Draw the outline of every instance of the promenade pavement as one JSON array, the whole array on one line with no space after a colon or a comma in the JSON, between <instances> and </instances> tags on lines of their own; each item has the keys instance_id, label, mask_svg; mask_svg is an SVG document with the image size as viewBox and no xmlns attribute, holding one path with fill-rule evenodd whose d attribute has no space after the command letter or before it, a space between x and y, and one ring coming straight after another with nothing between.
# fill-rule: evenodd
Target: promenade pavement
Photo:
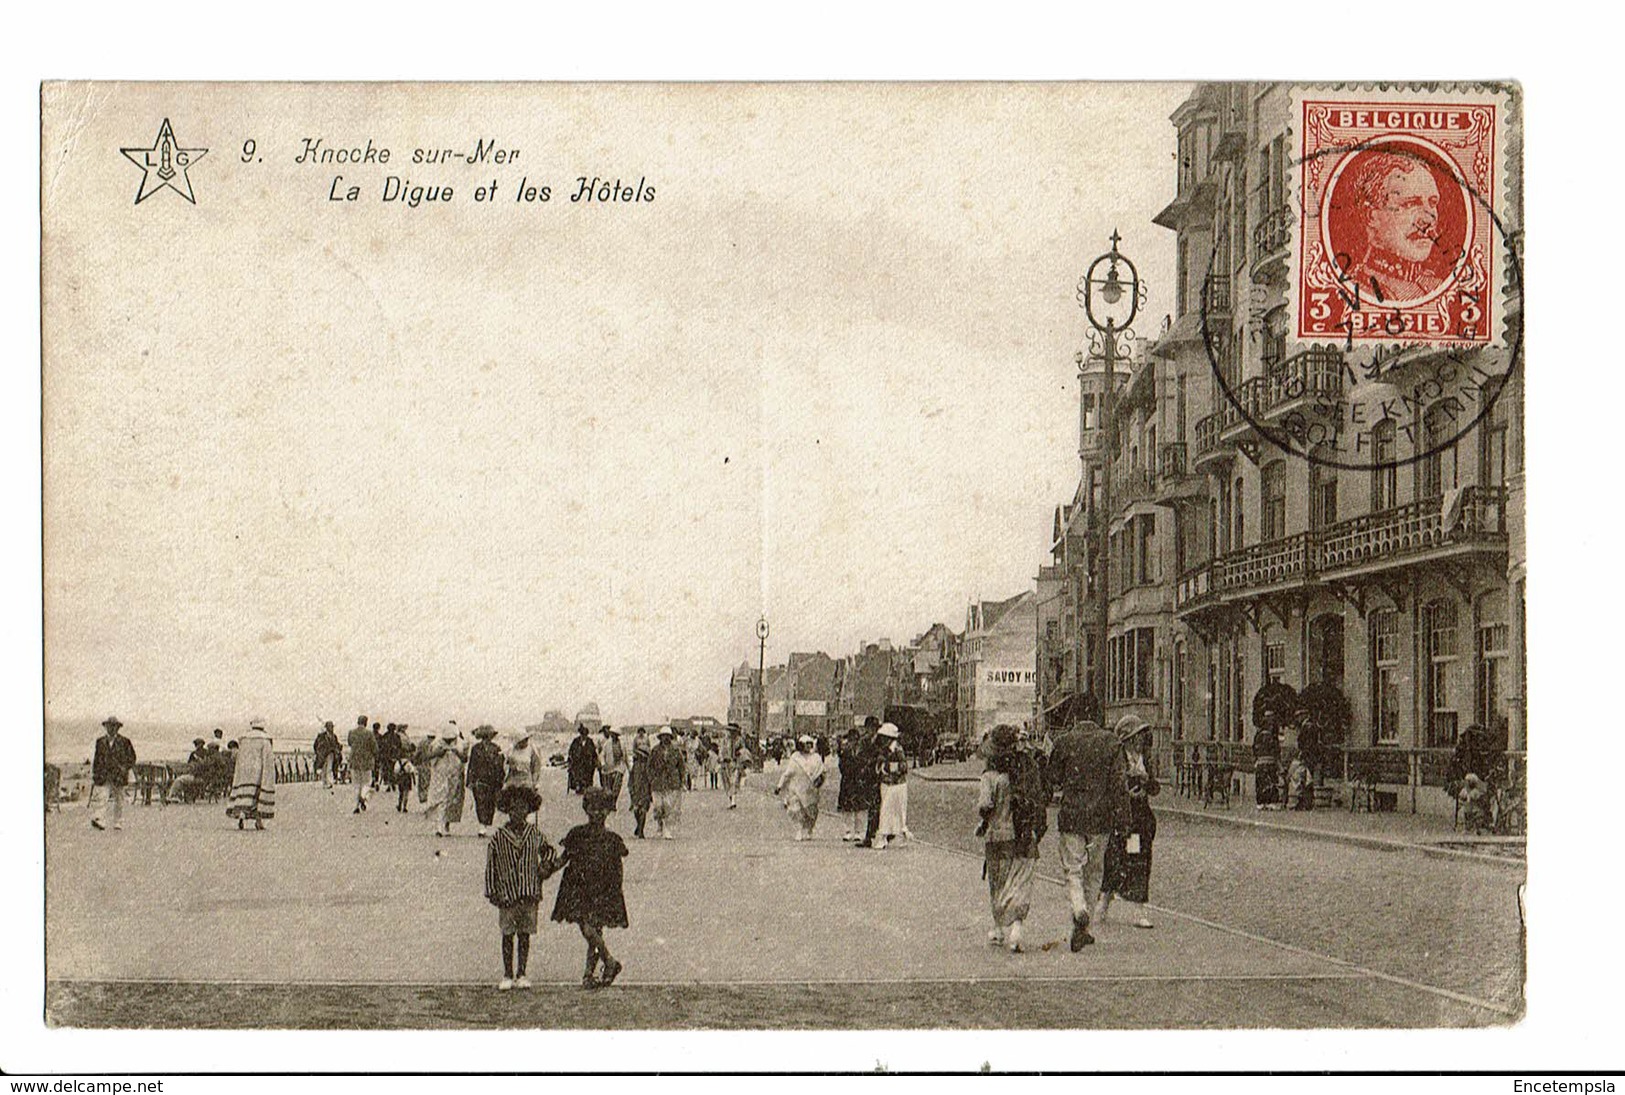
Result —
<instances>
[{"instance_id":1,"label":"promenade pavement","mask_svg":"<svg viewBox=\"0 0 1625 1095\"><path fill-rule=\"evenodd\" d=\"M850 848L840 840L840 818L827 814L811 843L796 843L778 801L763 792L771 771L756 774L733 812L719 791L688 794L677 841L635 840L625 811L610 822L627 839L626 894L632 929L607 933L610 947L627 968L614 992L677 987L730 992L714 1024L764 1026L797 1022L758 1000L812 999L824 986L840 997L800 1017L811 1025L846 1025L868 999L883 999L869 1025L1091 1025L1073 1003L1100 996L1100 983L1118 985L1109 1025L1319 1025L1344 1020L1367 1026L1415 1022L1417 1001L1392 979L1338 959L1177 914L1160 915L1154 932L1114 922L1081 955L1069 952L1066 898L1053 879L1038 882L1028 932L1030 952L1016 957L986 944L987 901L978 858L941 844L920 842L882 852ZM196 985L273 984L298 997L298 985L486 992L501 972L495 911L482 897L484 846L469 811L456 836L437 840L422 813L399 814L382 794L364 815L351 814L352 791L300 784L279 787L279 813L265 832L238 831L219 804L129 808L123 832L93 832L83 809L67 809L46 819L48 976L55 986L184 983ZM550 882L529 971L538 985L577 989L585 946L573 926L546 922L556 882ZM543 830L555 841L582 817L555 770L544 781ZM1472 1006L1427 998L1427 1025L1506 1021ZM580 1020L583 1025L673 1025L657 1016L640 1020L599 1010ZM401 1025L439 1025L408 1010Z\"/></svg>"},{"instance_id":2,"label":"promenade pavement","mask_svg":"<svg viewBox=\"0 0 1625 1095\"><path fill-rule=\"evenodd\" d=\"M424 815L398 813L379 795L365 815L351 815L348 794L304 784L279 787L279 813L265 832L239 831L218 804L127 809L124 832L93 832L80 810L53 816L48 841L48 963L54 980L140 979L419 983L485 982L500 974L496 913L483 896L484 843L466 819L452 838L436 839ZM814 842L796 843L775 798L747 790L733 812L719 791L687 794L679 840L635 840L624 811L611 822L632 848L624 869L631 930L609 932L610 947L626 965L628 982L777 982L1134 976L1172 967L1205 975L1323 975L1339 972L1312 958L1236 939L1195 923L1175 921L1152 933L1119 928L1109 942L1076 957L1062 944L1070 925L1060 893L1045 894L1028 932L1037 952L1016 958L986 945L986 892L977 861L918 844L880 853L846 846L835 819L825 819ZM585 947L574 926L547 922L535 940L533 979L578 981ZM558 773L547 783L542 828L555 843L580 816Z\"/></svg>"}]
</instances>

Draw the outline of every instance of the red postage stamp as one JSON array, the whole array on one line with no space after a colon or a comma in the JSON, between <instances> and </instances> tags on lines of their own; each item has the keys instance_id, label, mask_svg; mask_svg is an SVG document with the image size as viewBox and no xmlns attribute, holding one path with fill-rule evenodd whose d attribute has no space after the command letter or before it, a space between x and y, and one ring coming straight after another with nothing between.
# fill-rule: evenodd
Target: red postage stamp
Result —
<instances>
[{"instance_id":1,"label":"red postage stamp","mask_svg":"<svg viewBox=\"0 0 1625 1095\"><path fill-rule=\"evenodd\" d=\"M1296 182L1300 203L1290 282L1295 299L1296 337L1302 341L1364 344L1499 346L1503 320L1500 296L1509 244L1497 213L1505 183L1505 97L1495 92L1306 91L1294 103L1293 116L1298 136Z\"/></svg>"}]
</instances>

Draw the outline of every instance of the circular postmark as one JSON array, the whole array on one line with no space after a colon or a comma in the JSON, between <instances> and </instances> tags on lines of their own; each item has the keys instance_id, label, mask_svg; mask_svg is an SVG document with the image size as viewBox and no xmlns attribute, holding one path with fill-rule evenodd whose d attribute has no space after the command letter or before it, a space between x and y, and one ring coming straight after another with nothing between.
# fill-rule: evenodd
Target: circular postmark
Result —
<instances>
[{"instance_id":1,"label":"circular postmark","mask_svg":"<svg viewBox=\"0 0 1625 1095\"><path fill-rule=\"evenodd\" d=\"M1311 316L1323 308L1343 335L1287 353L1295 320L1286 303L1254 314L1248 330L1264 359L1263 374L1243 379L1232 327L1217 323L1208 276L1200 289L1200 333L1221 399L1213 436L1253 435L1283 452L1329 468L1370 472L1413 465L1451 448L1485 418L1522 364L1522 268L1518 245L1493 207L1440 148L1424 138L1397 134L1317 150L1292 164L1296 169L1317 160L1323 181L1314 210L1291 210L1329 274L1307 304ZM1511 298L1491 309L1485 295L1498 289ZM1491 321L1504 325L1505 345L1488 336ZM1420 337L1423 322L1439 327L1430 337ZM1217 243L1208 261L1214 275L1219 254ZM1503 252L1505 274L1491 276Z\"/></svg>"}]
</instances>

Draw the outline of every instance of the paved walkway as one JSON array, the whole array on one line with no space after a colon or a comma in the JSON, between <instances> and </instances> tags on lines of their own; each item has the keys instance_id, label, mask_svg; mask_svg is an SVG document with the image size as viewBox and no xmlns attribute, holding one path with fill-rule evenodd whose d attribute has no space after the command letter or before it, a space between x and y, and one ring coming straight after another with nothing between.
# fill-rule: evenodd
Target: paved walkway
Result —
<instances>
[{"instance_id":1,"label":"paved walkway","mask_svg":"<svg viewBox=\"0 0 1625 1095\"><path fill-rule=\"evenodd\" d=\"M771 990L773 986L876 986L913 993L914 1020L870 1025L930 1025L932 986L1052 985L1110 981L1161 1001L1125 1011L1116 1025L1187 1025L1194 984L1206 1000L1258 986L1275 1003L1296 1001L1290 1014L1242 1008L1233 1015L1197 1015L1214 1025L1334 1024L1343 1013L1374 1025L1403 1024L1415 1010L1396 981L1351 964L1176 914L1160 915L1154 932L1115 923L1099 931L1100 944L1074 956L1065 944L1069 924L1064 896L1053 880L1040 882L1028 933L1033 952L1017 957L986 945L986 893L978 859L924 842L881 852L854 849L839 841L839 819L827 817L813 843L795 843L777 801L760 792L771 771L729 812L719 791L689 794L678 841L631 840L629 816L617 814L611 824L630 839L625 884L632 929L607 933L629 989L669 986ZM469 817L458 836L437 841L423 815L399 815L382 795L365 815L351 815L349 791L294 784L279 789L279 814L266 832L238 831L219 805L130 808L124 832L93 832L83 809L69 808L47 820L48 973L62 999L63 983L265 983L346 986L487 986L500 972L496 915L482 894L484 848ZM531 975L540 985L575 986L585 947L573 926L545 923L534 944ZM555 842L579 817L557 771L547 773L543 828ZM983 1015L981 1025L1069 1025L1065 1010L1038 1016ZM1497 1021L1462 997L1463 1010L1433 1019L1447 1024ZM727 1022L782 1026L783 1017L746 1013ZM976 1000L949 991L942 1004L977 1012ZM636 1022L598 1015L588 1025ZM843 1025L838 1003L828 1025Z\"/></svg>"},{"instance_id":2,"label":"paved walkway","mask_svg":"<svg viewBox=\"0 0 1625 1095\"><path fill-rule=\"evenodd\" d=\"M482 896L484 844L465 821L462 835L437 841L421 814L400 815L379 796L367 814L352 816L345 791L331 796L311 784L279 788L279 815L265 832L238 831L217 805L127 809L124 832L95 833L79 809L53 816L48 828L48 963L53 980L126 979L415 983L484 982L500 971L495 912ZM628 982L819 982L1148 975L1174 968L1200 976L1326 975L1344 972L1314 959L1175 920L1150 933L1123 927L1080 959L1063 944L1069 922L1059 893L1046 894L1028 931L1038 951L1016 959L986 945L986 897L978 863L923 844L877 852L848 848L829 819L813 842L797 844L775 799L747 791L732 812L719 791L688 794L678 841L631 840L625 883L633 929L609 932L610 947L626 962ZM546 924L537 938L533 977L578 981L585 947L573 926ZM555 842L570 822L563 788L549 785L542 827ZM619 814L614 826L628 836L630 818Z\"/></svg>"}]
</instances>

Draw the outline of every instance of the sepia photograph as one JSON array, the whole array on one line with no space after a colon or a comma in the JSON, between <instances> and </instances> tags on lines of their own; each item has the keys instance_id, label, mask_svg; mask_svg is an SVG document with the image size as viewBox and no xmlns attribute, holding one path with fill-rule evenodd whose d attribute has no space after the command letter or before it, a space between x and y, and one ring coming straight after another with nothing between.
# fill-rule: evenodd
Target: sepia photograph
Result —
<instances>
[{"instance_id":1,"label":"sepia photograph","mask_svg":"<svg viewBox=\"0 0 1625 1095\"><path fill-rule=\"evenodd\" d=\"M1516 82L1239 82L703 83L173 83L49 81L40 87L44 783L42 853L45 983L25 984L49 1030L1051 1031L1503 1029L1525 1017L1528 744L1525 514L1523 92Z\"/></svg>"}]
</instances>

